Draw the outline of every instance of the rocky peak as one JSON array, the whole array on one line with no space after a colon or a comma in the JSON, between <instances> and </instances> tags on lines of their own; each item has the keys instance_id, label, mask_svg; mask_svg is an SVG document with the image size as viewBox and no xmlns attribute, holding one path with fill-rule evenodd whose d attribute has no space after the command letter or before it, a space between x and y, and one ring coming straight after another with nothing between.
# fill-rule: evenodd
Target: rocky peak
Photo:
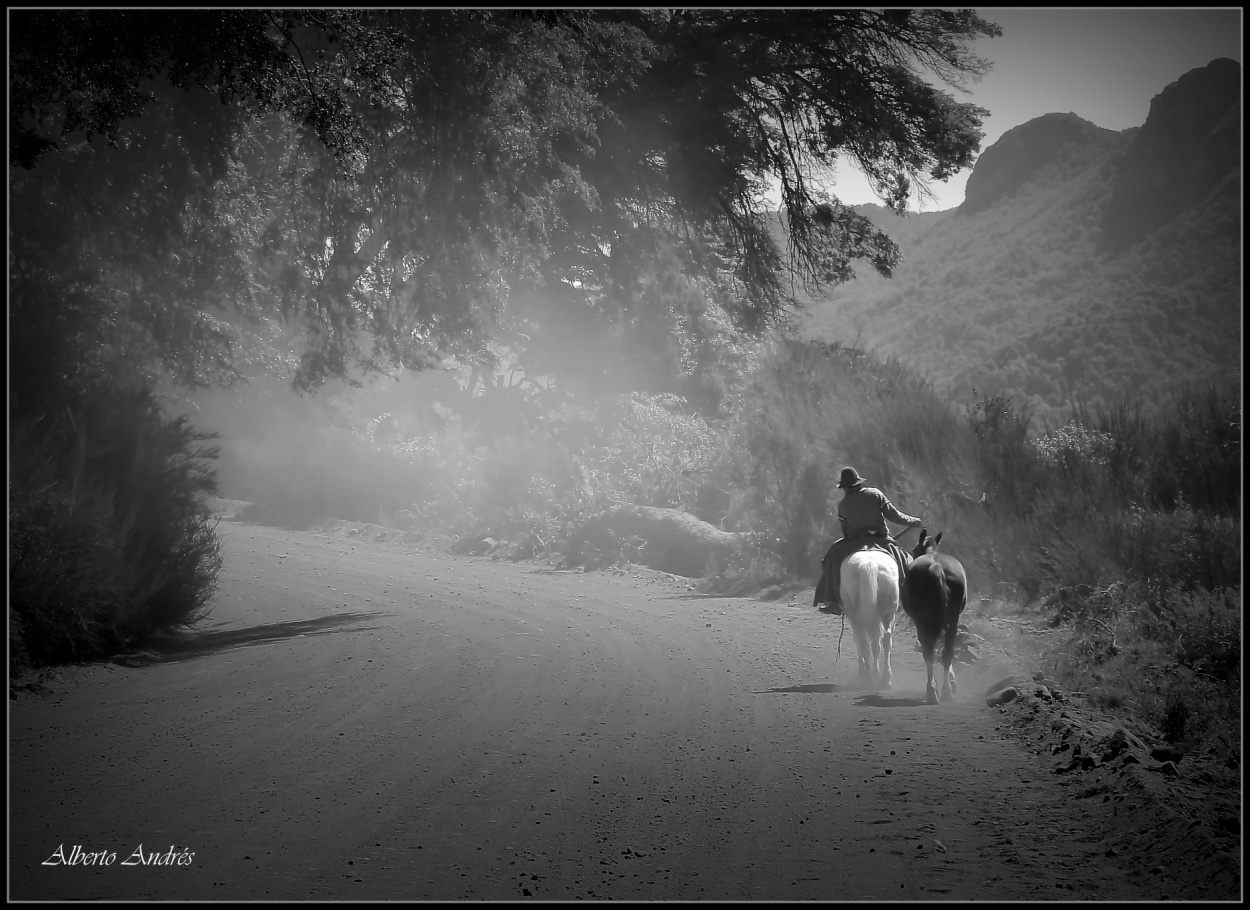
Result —
<instances>
[{"instance_id":1,"label":"rocky peak","mask_svg":"<svg viewBox=\"0 0 1250 910\"><path fill-rule=\"evenodd\" d=\"M1053 160L1063 148L1076 143L1090 142L1112 133L1093 124L1072 113L1051 113L1031 120L1008 131L980 155L967 182L965 200L958 210L961 215L983 211L1005 195L1023 184L1027 178Z\"/></svg>"},{"instance_id":2,"label":"rocky peak","mask_svg":"<svg viewBox=\"0 0 1250 910\"><path fill-rule=\"evenodd\" d=\"M1104 237L1111 246L1121 246L1136 240L1172 216L1207 199L1239 165L1241 146L1240 106L1241 94L1241 66L1235 61L1220 57L1206 66L1189 71L1153 98L1147 120L1125 153L1116 163L1116 180L1104 223Z\"/></svg>"}]
</instances>

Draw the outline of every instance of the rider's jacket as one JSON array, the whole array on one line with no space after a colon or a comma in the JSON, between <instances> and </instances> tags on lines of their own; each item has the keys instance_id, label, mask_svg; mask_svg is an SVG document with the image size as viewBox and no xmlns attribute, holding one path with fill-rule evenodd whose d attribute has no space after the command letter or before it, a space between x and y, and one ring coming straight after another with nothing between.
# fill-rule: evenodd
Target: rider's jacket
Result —
<instances>
[{"instance_id":1,"label":"rider's jacket","mask_svg":"<svg viewBox=\"0 0 1250 910\"><path fill-rule=\"evenodd\" d=\"M849 538L864 535L889 537L889 529L885 523L887 519L899 525L914 525L918 520L899 511L878 488L862 487L848 489L837 507L837 514L842 523L844 537Z\"/></svg>"}]
</instances>

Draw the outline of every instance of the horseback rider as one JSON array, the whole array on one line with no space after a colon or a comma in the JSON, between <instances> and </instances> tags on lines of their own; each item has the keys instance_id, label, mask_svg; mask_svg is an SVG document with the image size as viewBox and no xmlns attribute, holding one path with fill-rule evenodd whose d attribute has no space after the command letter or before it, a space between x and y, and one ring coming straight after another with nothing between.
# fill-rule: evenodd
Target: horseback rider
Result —
<instances>
[{"instance_id":1,"label":"horseback rider","mask_svg":"<svg viewBox=\"0 0 1250 910\"><path fill-rule=\"evenodd\" d=\"M908 527L920 526L923 521L900 512L880 490L867 486L854 467L846 466L841 472L837 488L846 491L838 505L837 513L843 536L831 546L822 561L828 578L840 579L840 567L846 557L867 545L888 551L898 561L900 585L910 558L891 538L886 520ZM829 611L839 615L842 611L840 585L835 580L824 593L824 601L832 606ZM818 590L817 600L822 599Z\"/></svg>"}]
</instances>

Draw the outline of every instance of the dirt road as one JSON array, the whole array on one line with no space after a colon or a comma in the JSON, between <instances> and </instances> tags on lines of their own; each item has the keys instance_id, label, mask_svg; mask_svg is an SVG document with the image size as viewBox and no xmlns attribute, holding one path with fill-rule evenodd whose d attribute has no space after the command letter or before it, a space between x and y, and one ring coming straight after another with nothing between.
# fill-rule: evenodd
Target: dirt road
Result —
<instances>
[{"instance_id":1,"label":"dirt road","mask_svg":"<svg viewBox=\"0 0 1250 910\"><path fill-rule=\"evenodd\" d=\"M1111 806L1075 802L1039 759L997 731L995 715L969 677L955 704L923 704L923 666L907 633L896 635L896 687L878 695L854 691L854 647L848 632L835 662L838 622L802 604L693 597L676 584L625 575L557 573L544 566L415 553L397 545L222 522L226 565L213 616L181 649L82 672L72 689L10 701L10 897L17 899L1154 899L1173 895L1124 856L1108 857L1101 834ZM69 865L76 846L97 862ZM164 864L135 865L138 848Z\"/></svg>"}]
</instances>

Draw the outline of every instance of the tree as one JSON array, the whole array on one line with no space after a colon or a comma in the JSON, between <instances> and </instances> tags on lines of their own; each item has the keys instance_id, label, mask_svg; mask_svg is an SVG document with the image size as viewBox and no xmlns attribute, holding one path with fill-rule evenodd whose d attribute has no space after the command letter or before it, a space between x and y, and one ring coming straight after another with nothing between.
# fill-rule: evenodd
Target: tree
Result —
<instances>
[{"instance_id":1,"label":"tree","mask_svg":"<svg viewBox=\"0 0 1250 910\"><path fill-rule=\"evenodd\" d=\"M925 83L906 64L913 59L952 79L982 72L987 64L968 53L965 39L998 30L967 12L778 11L706 10L680 13L623 11L614 20L637 28L649 41L648 64L639 78L612 84L601 93L592 152L577 161L577 171L594 192L572 198L550 240L538 279L511 296L516 331L532 338L587 320L631 355L598 359L601 371L635 375L622 360L637 360L638 345L626 345L646 297L663 330L685 338L692 347L707 347L709 328L722 329L718 343L732 342L735 332L757 332L777 322L793 302L785 292L784 261L776 242L775 220L764 198L765 176L774 173L781 182L792 262L812 285L846 279L853 259L865 258L886 275L897 261L898 250L885 233L839 202L824 184L841 150L863 166L898 211L905 208L910 190L922 174L940 179L971 163L980 139L981 109L960 103ZM642 276L659 271L693 280L693 286L675 307L658 307ZM542 315L520 305L542 300Z\"/></svg>"},{"instance_id":2,"label":"tree","mask_svg":"<svg viewBox=\"0 0 1250 910\"><path fill-rule=\"evenodd\" d=\"M11 16L10 221L10 332L30 369L13 370L15 400L33 405L57 390L68 392L71 374L99 373L104 362L193 386L226 382L238 376L247 342L256 340L264 316L282 316L256 268L257 230L265 200L246 173L243 143L272 126L272 112L286 118L332 154L351 155L363 142L345 85L354 84L375 92L393 56L393 43L351 11L276 13L249 11L23 11ZM60 347L65 356L42 356ZM254 353L274 360L272 349Z\"/></svg>"},{"instance_id":3,"label":"tree","mask_svg":"<svg viewBox=\"0 0 1250 910\"><path fill-rule=\"evenodd\" d=\"M952 82L985 71L968 42L999 30L967 10L706 10L36 11L13 13L10 127L12 211L30 212L11 226L11 264L49 279L67 259L82 271L73 288L97 302L109 342L190 382L226 381L237 370L242 342L270 317L298 329L302 347L297 383L306 388L359 369L423 368L450 354L490 366L492 338L518 351L530 372L560 368L560 354L529 343L555 326L581 323L611 342L601 372L618 368L632 351L673 345L654 367L671 382L715 361L706 349L777 323L791 304L764 190L769 174L780 180L791 264L811 284L842 280L858 258L887 274L899 256L889 237L836 200L826 178L840 153L854 158L898 211L925 178L942 179L972 162L983 111L927 84L921 69ZM22 330L43 307L28 295L19 308Z\"/></svg>"}]
</instances>

